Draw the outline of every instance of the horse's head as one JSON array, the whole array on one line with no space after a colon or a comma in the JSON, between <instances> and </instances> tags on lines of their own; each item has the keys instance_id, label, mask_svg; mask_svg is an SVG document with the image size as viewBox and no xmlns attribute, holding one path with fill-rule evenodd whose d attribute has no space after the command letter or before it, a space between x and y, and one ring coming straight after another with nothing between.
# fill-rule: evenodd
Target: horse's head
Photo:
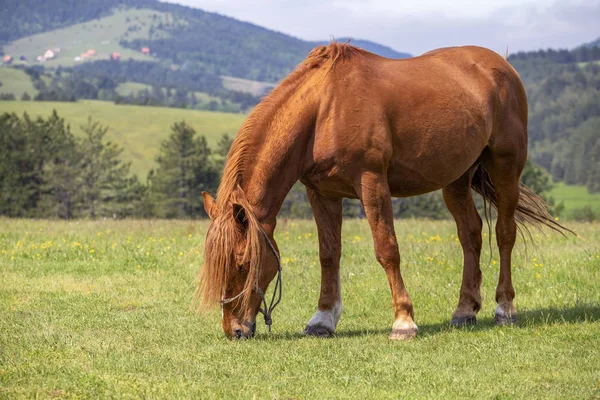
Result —
<instances>
[{"instance_id":1,"label":"horse's head","mask_svg":"<svg viewBox=\"0 0 600 400\"><path fill-rule=\"evenodd\" d=\"M256 325L256 317L269 284L277 274L279 267L276 252L276 245L272 237L272 232L265 232L254 215L241 189L238 195L222 202L217 202L210 194L203 192L205 210L211 219L206 238L204 264L201 272L197 294L203 305L220 303L222 307L222 327L226 335L231 338L246 338L254 336Z\"/></svg>"}]
</instances>

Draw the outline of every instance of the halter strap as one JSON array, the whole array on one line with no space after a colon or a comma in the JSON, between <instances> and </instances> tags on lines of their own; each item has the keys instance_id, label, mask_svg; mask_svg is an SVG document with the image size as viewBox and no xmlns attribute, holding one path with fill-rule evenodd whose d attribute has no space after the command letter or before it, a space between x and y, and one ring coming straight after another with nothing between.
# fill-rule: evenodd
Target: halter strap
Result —
<instances>
[{"instance_id":1,"label":"halter strap","mask_svg":"<svg viewBox=\"0 0 600 400\"><path fill-rule=\"evenodd\" d=\"M268 245L277 260L278 270L275 287L273 293L269 306L267 308L267 303L265 298L265 294L259 286L254 284L253 290L257 292L261 298L262 306L259 310L264 316L264 321L268 328L269 332L271 332L272 318L272 313L275 308L280 302L282 298L282 269L279 255L264 230L259 226L261 232L265 238ZM231 303L241 297L246 291L245 289L233 297L221 300L220 303L222 305Z\"/></svg>"}]
</instances>

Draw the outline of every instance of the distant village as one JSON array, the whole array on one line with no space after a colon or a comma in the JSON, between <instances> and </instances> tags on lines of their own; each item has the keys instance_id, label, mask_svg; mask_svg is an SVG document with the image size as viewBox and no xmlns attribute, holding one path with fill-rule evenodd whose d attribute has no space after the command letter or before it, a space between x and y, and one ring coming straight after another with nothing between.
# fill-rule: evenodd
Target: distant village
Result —
<instances>
[{"instance_id":1,"label":"distant village","mask_svg":"<svg viewBox=\"0 0 600 400\"><path fill-rule=\"evenodd\" d=\"M35 62L42 63L55 59L61 51L60 47L59 48L47 49L43 54L36 56ZM94 59L98 60L104 58L97 56L96 49L89 49L86 51L81 53L73 59L76 62L81 62ZM117 61L121 60L121 54L118 52L111 52L108 57L110 60ZM3 58L3 64L11 64L15 62L14 56L10 55L5 55ZM150 55L150 47L143 47L139 50L141 54ZM17 60L25 63L29 62L28 58L24 55L20 55Z\"/></svg>"}]
</instances>

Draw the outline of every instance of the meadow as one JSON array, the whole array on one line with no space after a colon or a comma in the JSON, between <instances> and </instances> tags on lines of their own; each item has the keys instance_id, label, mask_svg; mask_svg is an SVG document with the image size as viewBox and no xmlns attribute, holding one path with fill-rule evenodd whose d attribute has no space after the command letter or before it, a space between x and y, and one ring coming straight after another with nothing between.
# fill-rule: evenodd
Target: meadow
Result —
<instances>
[{"instance_id":1,"label":"meadow","mask_svg":"<svg viewBox=\"0 0 600 400\"><path fill-rule=\"evenodd\" d=\"M551 196L558 202L563 202L565 206L565 210L562 214L566 216L571 216L573 210L580 209L586 207L590 207L594 213L600 216L600 193L590 193L585 186L579 185L568 185L563 182L557 182L549 194Z\"/></svg>"},{"instance_id":2,"label":"meadow","mask_svg":"<svg viewBox=\"0 0 600 400\"><path fill-rule=\"evenodd\" d=\"M600 390L600 224L566 223L585 239L534 232L535 244L520 240L514 256L513 275L520 326L499 328L493 324L494 294L498 270L498 256L494 245L490 254L486 232L482 257L484 303L475 328L454 329L449 326L450 315L456 302L461 281L462 255L452 221L403 220L396 223L404 278L415 305L419 336L410 342L391 342L387 338L393 319L389 289L383 270L375 260L367 222L354 219L344 222L342 272L344 310L335 338L303 337L300 333L316 308L320 281L315 224L311 221L280 220L276 233L283 264L283 301L274 313L273 332L269 334L259 318L256 338L244 341L231 341L222 336L219 308L197 315L190 305L196 276L202 263L207 221L45 221L0 219L0 398L12 398L288 398L599 398Z\"/></svg>"},{"instance_id":3,"label":"meadow","mask_svg":"<svg viewBox=\"0 0 600 400\"><path fill-rule=\"evenodd\" d=\"M60 52L52 59L45 62L45 67L72 66L77 64L74 58L91 49L97 50L93 59L109 59L111 52L119 52L122 60L131 59L146 61L154 60L151 56L143 54L139 51L120 46L119 42L123 39L149 38L149 29L155 20L166 23L176 23L172 14L151 10L139 9L116 11L112 15L67 27L25 37L10 43L3 47L4 53L11 55L17 59L21 56L26 56L29 63L34 64L37 56L43 55L46 50L59 48ZM153 33L153 37L157 38L168 37L167 33L156 29Z\"/></svg>"},{"instance_id":4,"label":"meadow","mask_svg":"<svg viewBox=\"0 0 600 400\"><path fill-rule=\"evenodd\" d=\"M20 98L26 92L32 97L38 93L33 84L30 77L23 71L15 68L0 67L0 81L2 84L0 87L0 93L5 94L13 93L16 98Z\"/></svg>"},{"instance_id":5,"label":"meadow","mask_svg":"<svg viewBox=\"0 0 600 400\"><path fill-rule=\"evenodd\" d=\"M115 142L124 148L123 159L132 163L131 170L144 181L148 172L154 167L154 160L160 149L160 142L168 138L174 122L185 121L193 127L199 135L205 135L209 146L214 147L223 134L227 134L234 138L246 115L174 108L125 105L117 105L111 102L95 101L59 102L15 101L2 101L0 105L0 113L9 112L14 112L21 116L25 111L32 117L40 116L47 118L55 110L71 127L73 133L77 135L81 132L80 127L86 124L89 117L103 125L108 127L107 140Z\"/></svg>"}]
</instances>

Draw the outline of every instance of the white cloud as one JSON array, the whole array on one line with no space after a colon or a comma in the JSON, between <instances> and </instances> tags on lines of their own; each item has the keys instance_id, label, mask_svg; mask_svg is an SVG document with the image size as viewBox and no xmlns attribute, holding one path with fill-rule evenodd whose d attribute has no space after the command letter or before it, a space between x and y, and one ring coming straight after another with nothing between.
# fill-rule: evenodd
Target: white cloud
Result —
<instances>
[{"instance_id":1,"label":"white cloud","mask_svg":"<svg viewBox=\"0 0 600 400\"><path fill-rule=\"evenodd\" d=\"M306 0L301 2L288 0L275 1L271 0L168 0L229 16L308 40L326 40L330 38L347 36L375 41L399 50L418 54L437 47L468 44L476 44L503 52L506 47L511 51L564 47L571 48L600 36L600 0L588 1L574 0L570 1L518 0L491 1L487 0L464 0L452 2L441 0L424 0L416 2L407 2L383 0L334 0L326 1Z\"/></svg>"}]
</instances>

